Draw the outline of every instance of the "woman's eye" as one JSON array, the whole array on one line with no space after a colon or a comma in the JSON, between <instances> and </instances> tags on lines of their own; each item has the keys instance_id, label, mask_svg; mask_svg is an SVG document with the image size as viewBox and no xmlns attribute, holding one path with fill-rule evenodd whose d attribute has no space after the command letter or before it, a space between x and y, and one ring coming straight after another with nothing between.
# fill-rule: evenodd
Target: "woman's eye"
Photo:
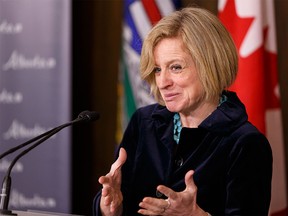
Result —
<instances>
[{"instance_id":1,"label":"woman's eye","mask_svg":"<svg viewBox=\"0 0 288 216\"><path fill-rule=\"evenodd\" d=\"M157 67L155 67L153 71L155 73L159 73L161 70L161 68Z\"/></svg>"},{"instance_id":2,"label":"woman's eye","mask_svg":"<svg viewBox=\"0 0 288 216\"><path fill-rule=\"evenodd\" d=\"M178 73L182 71L182 66L180 65L173 65L170 67L170 71L176 73L174 72Z\"/></svg>"}]
</instances>

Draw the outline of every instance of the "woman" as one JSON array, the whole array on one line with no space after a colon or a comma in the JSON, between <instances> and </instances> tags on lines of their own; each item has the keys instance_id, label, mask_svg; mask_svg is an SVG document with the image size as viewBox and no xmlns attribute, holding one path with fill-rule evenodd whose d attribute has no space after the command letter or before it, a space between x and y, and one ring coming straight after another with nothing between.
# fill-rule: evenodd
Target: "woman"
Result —
<instances>
[{"instance_id":1,"label":"woman","mask_svg":"<svg viewBox=\"0 0 288 216\"><path fill-rule=\"evenodd\" d=\"M208 11L198 8L185 8L164 18L153 28L144 41L141 56L140 70L142 78L149 83L153 94L158 103L138 109L133 116L124 134L119 150L119 155L108 174L99 178L99 182L104 186L95 199L94 208L94 215L116 216L123 215L131 216L136 215L198 216L217 215L268 215L271 194L272 156L270 145L265 137L249 122L245 108L235 93L227 90L236 78L237 70L237 51L229 34L216 17Z\"/></svg>"}]
</instances>

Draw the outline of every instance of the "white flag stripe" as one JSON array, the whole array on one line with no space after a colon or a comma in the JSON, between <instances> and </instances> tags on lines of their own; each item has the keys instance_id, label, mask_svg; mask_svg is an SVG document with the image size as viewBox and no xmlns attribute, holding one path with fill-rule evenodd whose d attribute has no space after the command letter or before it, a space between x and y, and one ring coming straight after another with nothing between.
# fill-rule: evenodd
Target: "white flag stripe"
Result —
<instances>
[{"instance_id":1,"label":"white flag stripe","mask_svg":"<svg viewBox=\"0 0 288 216\"><path fill-rule=\"evenodd\" d=\"M266 49L274 53L278 52L277 51L277 45L276 40L277 42L276 35L276 25L275 16L274 1L268 0L266 0L266 12L267 16L264 18L266 18L266 22L268 26L268 33L265 46Z\"/></svg>"},{"instance_id":2,"label":"white flag stripe","mask_svg":"<svg viewBox=\"0 0 288 216\"><path fill-rule=\"evenodd\" d=\"M263 5L264 1L262 0L252 0L254 1L248 0L235 0L236 11L239 17L250 17L256 14L259 14L262 9L260 6Z\"/></svg>"},{"instance_id":3,"label":"white flag stripe","mask_svg":"<svg viewBox=\"0 0 288 216\"><path fill-rule=\"evenodd\" d=\"M166 16L173 12L174 10L175 12L175 8L173 2L172 4L172 0L155 0L156 3L158 7L162 17L165 16Z\"/></svg>"},{"instance_id":4,"label":"white flag stripe","mask_svg":"<svg viewBox=\"0 0 288 216\"><path fill-rule=\"evenodd\" d=\"M146 11L145 11L141 1L135 1L130 7L130 12L135 24L139 35L142 40L144 39L152 27L149 19L147 16Z\"/></svg>"}]
</instances>

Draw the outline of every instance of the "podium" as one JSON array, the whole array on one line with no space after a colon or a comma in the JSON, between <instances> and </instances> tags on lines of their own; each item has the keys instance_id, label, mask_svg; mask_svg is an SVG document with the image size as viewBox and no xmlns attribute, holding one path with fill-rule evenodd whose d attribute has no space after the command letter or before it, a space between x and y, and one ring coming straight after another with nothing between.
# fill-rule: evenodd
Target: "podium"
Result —
<instances>
[{"instance_id":1,"label":"podium","mask_svg":"<svg viewBox=\"0 0 288 216\"><path fill-rule=\"evenodd\" d=\"M23 211L19 211L15 210L15 212L13 209L12 213L17 214L17 216L85 216L83 215L68 214L62 213L53 212L37 211L31 210Z\"/></svg>"}]
</instances>

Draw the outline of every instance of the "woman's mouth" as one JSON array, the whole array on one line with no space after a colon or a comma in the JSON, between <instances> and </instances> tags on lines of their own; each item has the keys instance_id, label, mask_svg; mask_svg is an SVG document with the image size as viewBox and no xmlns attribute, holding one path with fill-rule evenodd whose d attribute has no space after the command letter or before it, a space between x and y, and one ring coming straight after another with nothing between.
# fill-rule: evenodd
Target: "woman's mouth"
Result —
<instances>
[{"instance_id":1,"label":"woman's mouth","mask_svg":"<svg viewBox=\"0 0 288 216\"><path fill-rule=\"evenodd\" d=\"M164 94L164 100L167 102L172 101L176 98L178 94L174 93L166 93L168 94Z\"/></svg>"}]
</instances>

